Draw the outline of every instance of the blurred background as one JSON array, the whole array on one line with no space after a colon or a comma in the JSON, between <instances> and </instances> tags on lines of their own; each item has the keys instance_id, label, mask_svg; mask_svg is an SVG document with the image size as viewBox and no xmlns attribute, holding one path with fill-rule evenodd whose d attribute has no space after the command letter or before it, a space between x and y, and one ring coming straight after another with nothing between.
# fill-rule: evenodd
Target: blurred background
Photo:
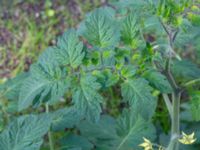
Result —
<instances>
[{"instance_id":1,"label":"blurred background","mask_svg":"<svg viewBox=\"0 0 200 150\"><path fill-rule=\"evenodd\" d=\"M28 70L31 63L35 61L38 55L46 48L50 45L54 44L57 36L66 30L67 28L76 27L78 24L84 17L87 12L97 7L107 4L107 0L0 0L0 84L6 80L11 77L14 77L17 73Z\"/></svg>"}]
</instances>

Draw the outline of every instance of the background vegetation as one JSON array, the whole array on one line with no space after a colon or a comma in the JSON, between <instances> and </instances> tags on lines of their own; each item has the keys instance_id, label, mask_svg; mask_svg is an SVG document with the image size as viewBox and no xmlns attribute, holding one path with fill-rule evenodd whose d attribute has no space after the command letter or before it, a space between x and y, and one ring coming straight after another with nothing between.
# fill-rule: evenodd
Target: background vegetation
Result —
<instances>
[{"instance_id":1,"label":"background vegetation","mask_svg":"<svg viewBox=\"0 0 200 150\"><path fill-rule=\"evenodd\" d=\"M36 59L43 49L55 43L55 37L56 37L69 28L77 26L79 22L83 19L86 13L92 9L106 4L106 0L40 0L0 0L0 82L4 82L7 78L14 77L18 73L28 69L31 63L35 62Z\"/></svg>"}]
</instances>

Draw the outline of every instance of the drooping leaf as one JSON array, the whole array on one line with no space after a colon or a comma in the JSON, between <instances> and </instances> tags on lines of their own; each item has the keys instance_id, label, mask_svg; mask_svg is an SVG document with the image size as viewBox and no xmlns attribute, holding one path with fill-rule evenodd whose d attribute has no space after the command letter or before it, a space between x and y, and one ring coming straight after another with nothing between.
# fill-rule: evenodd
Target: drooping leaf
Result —
<instances>
[{"instance_id":1,"label":"drooping leaf","mask_svg":"<svg viewBox=\"0 0 200 150\"><path fill-rule=\"evenodd\" d=\"M101 48L105 48L112 47L116 45L119 39L119 30L118 32L116 23L113 18L114 17L112 11L114 11L110 8L106 7L107 8L99 8L95 10L90 14L89 14L84 23L83 25L82 23L82 29L81 34L87 39L90 44L96 47Z\"/></svg>"},{"instance_id":2,"label":"drooping leaf","mask_svg":"<svg viewBox=\"0 0 200 150\"><path fill-rule=\"evenodd\" d=\"M19 96L18 109L20 111L28 107L33 103L39 103L43 101L50 101L50 103L52 103L59 99L59 98L63 96L69 86L69 80L66 76L65 72L58 67L54 67L51 65L45 65L45 67L39 64L33 64L31 68L31 75L24 82L21 88Z\"/></svg>"},{"instance_id":3,"label":"drooping leaf","mask_svg":"<svg viewBox=\"0 0 200 150\"><path fill-rule=\"evenodd\" d=\"M152 96L151 92L152 88L149 86L147 81L141 78L137 78L139 79L129 79L124 82L121 86L122 95L124 100L125 101L129 102L130 106L133 107L133 108L136 113L140 112L141 116L146 119L147 119L151 118L154 113L156 106L156 101L155 97ZM145 110L144 107L144 106L146 106Z\"/></svg>"},{"instance_id":4,"label":"drooping leaf","mask_svg":"<svg viewBox=\"0 0 200 150\"><path fill-rule=\"evenodd\" d=\"M41 145L43 141L42 137L45 135L48 130L50 126L51 120L47 115L38 116L34 115L29 115L25 116L22 116L16 119L9 124L8 128L3 131L0 135L0 149L3 150L39 150Z\"/></svg>"},{"instance_id":5,"label":"drooping leaf","mask_svg":"<svg viewBox=\"0 0 200 150\"><path fill-rule=\"evenodd\" d=\"M82 76L80 80L80 85L74 90L72 99L75 107L80 113L82 115L86 117L87 119L95 121L98 121L100 116L101 110L102 112L100 104L101 104L103 100L102 96L96 91L100 88L100 84L96 82L96 78L90 75L84 75L86 76Z\"/></svg>"},{"instance_id":6,"label":"drooping leaf","mask_svg":"<svg viewBox=\"0 0 200 150\"><path fill-rule=\"evenodd\" d=\"M65 129L66 128L72 128L83 118L74 107L68 107L70 108L65 108L58 110L54 112L53 111L51 115L52 119L52 130L55 131L60 131Z\"/></svg>"},{"instance_id":7,"label":"drooping leaf","mask_svg":"<svg viewBox=\"0 0 200 150\"><path fill-rule=\"evenodd\" d=\"M87 139L87 138L77 135L71 134L69 135L68 135L64 137L60 140L60 142L63 148L61 149L66 150L92 150L93 146Z\"/></svg>"},{"instance_id":8,"label":"drooping leaf","mask_svg":"<svg viewBox=\"0 0 200 150\"><path fill-rule=\"evenodd\" d=\"M83 59L85 55L83 51L83 43L81 42L80 41L78 36L75 30L73 29L66 31L63 35L58 38L58 40L56 50L55 52L56 56L55 56L60 65L69 65L74 68L75 68L81 64Z\"/></svg>"},{"instance_id":9,"label":"drooping leaf","mask_svg":"<svg viewBox=\"0 0 200 150\"><path fill-rule=\"evenodd\" d=\"M144 73L144 77L149 81L150 85L151 85L158 90L163 93L171 93L173 90L166 77L160 73L154 70L149 70Z\"/></svg>"}]
</instances>

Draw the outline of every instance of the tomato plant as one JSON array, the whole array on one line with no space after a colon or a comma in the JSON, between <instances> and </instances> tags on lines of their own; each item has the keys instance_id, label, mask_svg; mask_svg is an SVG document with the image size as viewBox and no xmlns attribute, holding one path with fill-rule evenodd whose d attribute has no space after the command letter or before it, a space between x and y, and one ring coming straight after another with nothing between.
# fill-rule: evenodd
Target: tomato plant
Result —
<instances>
[{"instance_id":1,"label":"tomato plant","mask_svg":"<svg viewBox=\"0 0 200 150\"><path fill-rule=\"evenodd\" d=\"M126 150L143 149L148 150L159 149L168 150L191 149L197 150L196 146L190 145L188 149L185 145L192 144L198 145L199 129L198 125L200 108L199 93L200 70L198 66L198 53L193 59L183 54L188 49L199 49L200 32L199 23L199 0L158 0L154 1L148 0L126 0L122 1L114 1L107 6L96 9L89 13L77 29L69 29L58 37L56 44L48 48L39 56L38 61L31 65L29 72L25 72L1 85L1 112L3 129L0 135L0 150L36 150L47 148L46 141L48 140L50 150L58 149L75 150ZM166 136L160 121L156 116L165 109L171 131ZM190 102L183 102L184 94L189 95ZM186 114L191 115L190 119L180 116ZM191 106L191 111L187 109ZM164 136L168 140L163 140ZM46 134L48 138L44 138Z\"/></svg>"}]
</instances>

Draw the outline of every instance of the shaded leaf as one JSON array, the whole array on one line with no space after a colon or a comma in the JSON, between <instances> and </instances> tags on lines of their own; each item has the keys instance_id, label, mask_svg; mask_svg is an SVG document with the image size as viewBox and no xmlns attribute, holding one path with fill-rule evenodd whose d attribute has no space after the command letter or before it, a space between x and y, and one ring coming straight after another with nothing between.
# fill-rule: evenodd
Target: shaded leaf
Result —
<instances>
[{"instance_id":1,"label":"shaded leaf","mask_svg":"<svg viewBox=\"0 0 200 150\"><path fill-rule=\"evenodd\" d=\"M64 150L92 150L93 146L87 139L87 138L77 135L71 134L69 135L68 135L64 137L60 140L60 142L63 148L61 149Z\"/></svg>"},{"instance_id":2,"label":"shaded leaf","mask_svg":"<svg viewBox=\"0 0 200 150\"><path fill-rule=\"evenodd\" d=\"M200 112L200 91L195 91L197 92L193 92L193 94L191 96L190 106L191 108L190 109L192 114L192 118L196 121L200 121L200 114L199 116Z\"/></svg>"},{"instance_id":3,"label":"shaded leaf","mask_svg":"<svg viewBox=\"0 0 200 150\"><path fill-rule=\"evenodd\" d=\"M83 118L77 111L79 110L77 110L73 107L68 107L70 108L65 108L58 110L54 112L52 112L51 116L53 121L52 122L52 129L53 131L57 131L64 130L66 128L72 128Z\"/></svg>"},{"instance_id":4,"label":"shaded leaf","mask_svg":"<svg viewBox=\"0 0 200 150\"><path fill-rule=\"evenodd\" d=\"M154 127L143 119L137 115L134 114L134 111L125 110L121 116L116 120L113 118L109 116L102 116L98 124L86 121L82 122L78 127L80 130L82 135L86 136L96 146L98 150L130 150L139 149L138 144L142 142L142 136L147 137L153 139L154 139L155 131Z\"/></svg>"}]
</instances>

